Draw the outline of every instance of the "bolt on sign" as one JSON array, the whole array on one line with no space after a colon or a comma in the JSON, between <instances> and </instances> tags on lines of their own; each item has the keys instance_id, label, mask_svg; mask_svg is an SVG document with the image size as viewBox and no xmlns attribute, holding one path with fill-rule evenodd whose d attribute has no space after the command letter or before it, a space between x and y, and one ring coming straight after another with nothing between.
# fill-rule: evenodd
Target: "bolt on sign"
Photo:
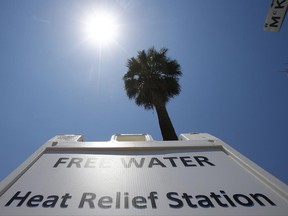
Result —
<instances>
[{"instance_id":1,"label":"bolt on sign","mask_svg":"<svg viewBox=\"0 0 288 216\"><path fill-rule=\"evenodd\" d=\"M264 29L265 31L276 32L280 31L280 29L285 18L287 12L288 6L288 0L272 0L271 6L270 6L267 17L265 23Z\"/></svg>"},{"instance_id":2,"label":"bolt on sign","mask_svg":"<svg viewBox=\"0 0 288 216\"><path fill-rule=\"evenodd\" d=\"M192 215L279 215L288 215L288 187L283 183L261 168L219 139L211 135L203 133L198 134L188 133L179 135L179 141L154 141L150 135L113 135L111 141L105 142L84 142L82 135L66 135L56 136L47 142L18 168L2 181L0 187L0 216L33 215L42 216L55 215L112 215L116 216L137 215L146 216L151 215L168 216L177 215L181 216Z\"/></svg>"}]
</instances>

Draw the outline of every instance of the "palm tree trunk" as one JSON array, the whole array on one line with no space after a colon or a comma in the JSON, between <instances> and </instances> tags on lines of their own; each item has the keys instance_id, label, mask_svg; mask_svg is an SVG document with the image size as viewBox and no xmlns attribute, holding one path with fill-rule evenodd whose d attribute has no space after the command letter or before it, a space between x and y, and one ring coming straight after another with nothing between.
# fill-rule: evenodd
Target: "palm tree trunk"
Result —
<instances>
[{"instance_id":1,"label":"palm tree trunk","mask_svg":"<svg viewBox=\"0 0 288 216\"><path fill-rule=\"evenodd\" d=\"M159 102L156 104L154 104L157 114L160 127L162 135L164 141L169 140L178 140L178 138L175 132L173 125L171 121L165 105L164 103L159 103Z\"/></svg>"}]
</instances>

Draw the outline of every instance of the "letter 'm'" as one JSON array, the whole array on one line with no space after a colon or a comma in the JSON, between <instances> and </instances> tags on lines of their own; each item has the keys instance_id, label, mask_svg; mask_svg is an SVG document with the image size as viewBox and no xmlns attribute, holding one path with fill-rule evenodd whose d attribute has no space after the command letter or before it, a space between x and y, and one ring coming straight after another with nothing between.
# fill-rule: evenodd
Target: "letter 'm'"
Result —
<instances>
[{"instance_id":1,"label":"letter 'm'","mask_svg":"<svg viewBox=\"0 0 288 216\"><path fill-rule=\"evenodd\" d=\"M278 22L279 24L280 17L271 17L271 18L274 22L269 25L271 27L278 27Z\"/></svg>"}]
</instances>

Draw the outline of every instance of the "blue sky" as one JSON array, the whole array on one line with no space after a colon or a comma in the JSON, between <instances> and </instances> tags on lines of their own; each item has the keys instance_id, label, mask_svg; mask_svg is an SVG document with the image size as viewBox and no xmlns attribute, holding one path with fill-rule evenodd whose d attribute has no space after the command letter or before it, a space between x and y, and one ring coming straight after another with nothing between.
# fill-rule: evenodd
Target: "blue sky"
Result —
<instances>
[{"instance_id":1,"label":"blue sky","mask_svg":"<svg viewBox=\"0 0 288 216\"><path fill-rule=\"evenodd\" d=\"M180 81L182 88L181 94L169 102L167 108L177 133L198 132L207 132L221 139L287 184L288 180L288 77L282 71L288 68L288 23L286 18L279 33L264 32L263 27L271 0L206 1L184 0L179 1L161 0L129 1L75 1L1 0L0 5L0 95L1 99L0 126L1 140L0 163L0 181L4 178L49 139L58 134L83 134L86 141L108 141L114 133L150 133L155 140L162 140L156 113L137 106L126 95L122 78L127 70L126 65L127 59L137 55L138 51L154 46L158 49L164 46L170 49L167 55L178 60L182 68L183 76ZM116 15L119 25L119 33L114 42L104 47L94 46L83 39L83 16L94 8L105 8Z\"/></svg>"}]
</instances>

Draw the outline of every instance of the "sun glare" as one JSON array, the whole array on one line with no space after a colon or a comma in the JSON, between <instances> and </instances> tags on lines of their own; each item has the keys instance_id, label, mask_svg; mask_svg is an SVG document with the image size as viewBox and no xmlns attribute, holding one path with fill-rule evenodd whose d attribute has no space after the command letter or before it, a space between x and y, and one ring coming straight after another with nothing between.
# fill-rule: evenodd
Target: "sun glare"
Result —
<instances>
[{"instance_id":1,"label":"sun glare","mask_svg":"<svg viewBox=\"0 0 288 216\"><path fill-rule=\"evenodd\" d=\"M84 25L83 33L84 33L85 40L92 43L93 44L103 45L107 45L114 41L115 41L116 38L118 33L118 27L116 17L111 14L107 12L103 11L98 11L90 14L85 18L83 23Z\"/></svg>"}]
</instances>

